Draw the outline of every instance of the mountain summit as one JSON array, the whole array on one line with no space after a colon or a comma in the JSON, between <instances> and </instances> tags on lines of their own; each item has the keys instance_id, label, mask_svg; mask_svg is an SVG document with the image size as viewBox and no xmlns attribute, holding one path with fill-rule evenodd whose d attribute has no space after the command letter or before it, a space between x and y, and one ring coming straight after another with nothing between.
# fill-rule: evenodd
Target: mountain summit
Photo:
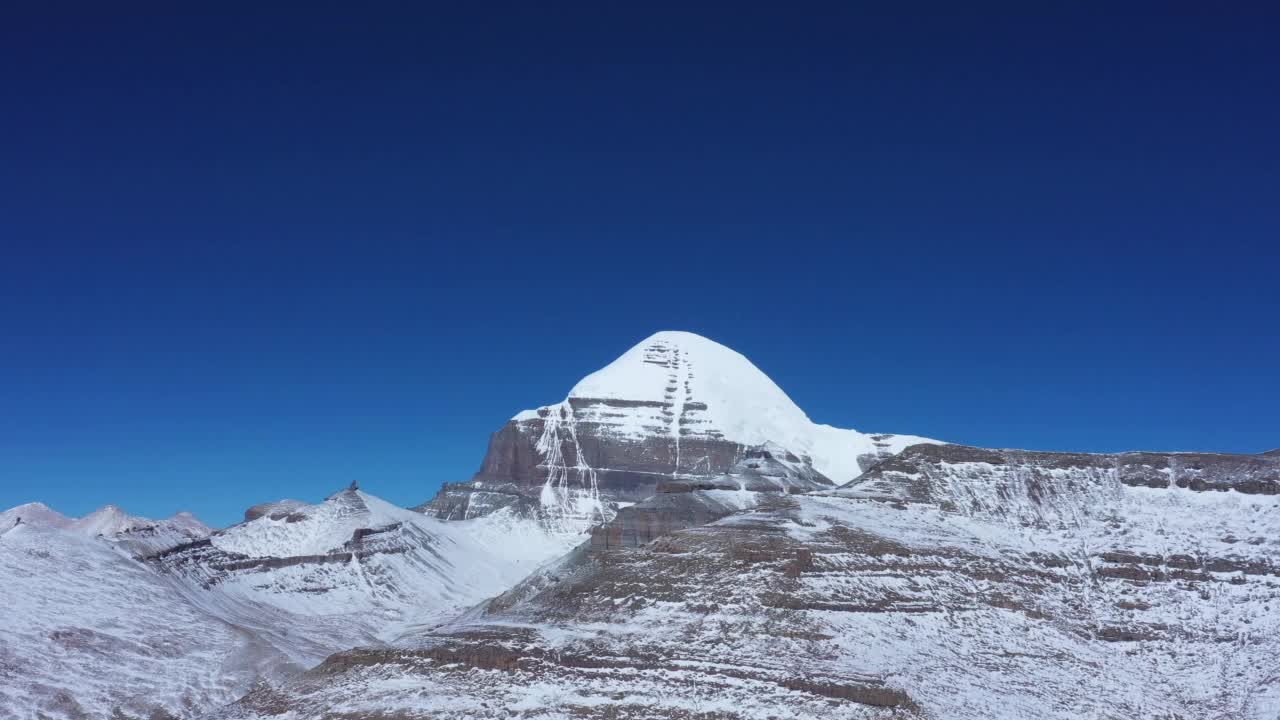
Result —
<instances>
[{"instance_id":1,"label":"mountain summit","mask_svg":"<svg viewBox=\"0 0 1280 720\"><path fill-rule=\"evenodd\" d=\"M606 419L614 414L605 412L598 420L618 435L667 431L677 443L681 437L726 439L747 447L774 443L810 458L814 468L838 484L849 481L887 453L892 454L914 443L935 441L908 435L873 435L813 423L779 386L740 353L704 337L688 332L663 330L636 345L606 367L584 378L571 390L566 402L600 403L609 406L608 400L640 403L658 413L630 412L619 420L642 420L640 427ZM676 472L697 474L700 457L678 463Z\"/></svg>"},{"instance_id":2,"label":"mountain summit","mask_svg":"<svg viewBox=\"0 0 1280 720\"><path fill-rule=\"evenodd\" d=\"M579 381L562 402L518 413L492 437L481 468L470 483L446 486L423 510L444 518L457 519L475 516L513 505L557 519L569 530L580 531L609 515L611 503L639 501L649 496L662 480L719 477L753 449L768 443L794 454L835 485L847 482L878 461L913 444L937 442L914 436L870 434L813 423L779 386L741 354L701 336L686 332L662 331L638 343L613 362Z\"/></svg>"},{"instance_id":3,"label":"mountain summit","mask_svg":"<svg viewBox=\"0 0 1280 720\"><path fill-rule=\"evenodd\" d=\"M1275 720L1280 704L1274 658L1280 655L1280 454L1140 453L1098 454L985 449L892 435L872 435L816 424L743 355L690 333L660 332L575 385L563 401L517 414L496 434L474 480L446 487L416 513L349 486L314 504L285 499L251 506L241 523L212 533L188 513L153 522L108 506L76 521L33 503L0 514L0 604L13 619L0 625L0 717L194 717L234 719L425 716L635 718L861 718L865 720L1116 717Z\"/></svg>"}]
</instances>

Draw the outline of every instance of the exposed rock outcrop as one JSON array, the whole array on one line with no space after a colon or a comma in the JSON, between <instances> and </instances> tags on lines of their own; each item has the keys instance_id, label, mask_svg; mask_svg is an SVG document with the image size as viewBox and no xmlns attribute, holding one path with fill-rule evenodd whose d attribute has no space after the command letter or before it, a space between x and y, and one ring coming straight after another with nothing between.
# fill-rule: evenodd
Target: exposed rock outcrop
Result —
<instances>
[{"instance_id":1,"label":"exposed rock outcrop","mask_svg":"<svg viewBox=\"0 0 1280 720\"><path fill-rule=\"evenodd\" d=\"M638 547L677 530L704 525L725 516L756 506L764 494L787 494L832 488L832 483L801 459L783 449L765 447L750 450L729 472L716 478L670 480L658 484L654 495L642 502L622 508L610 522L594 527L591 533L591 549L607 549L621 547Z\"/></svg>"},{"instance_id":2,"label":"exposed rock outcrop","mask_svg":"<svg viewBox=\"0 0 1280 720\"><path fill-rule=\"evenodd\" d=\"M1203 453L1164 453L1134 452L1110 454L1067 453L985 449L955 445L917 445L879 463L868 472L838 490L837 494L853 497L936 503L950 510L967 513L983 512L1027 519L1053 516L1061 498L1090 497L1094 502L1072 504L1067 511L1087 513L1103 512L1124 487L1268 495L1280 494L1280 457L1272 454L1246 455Z\"/></svg>"}]
</instances>

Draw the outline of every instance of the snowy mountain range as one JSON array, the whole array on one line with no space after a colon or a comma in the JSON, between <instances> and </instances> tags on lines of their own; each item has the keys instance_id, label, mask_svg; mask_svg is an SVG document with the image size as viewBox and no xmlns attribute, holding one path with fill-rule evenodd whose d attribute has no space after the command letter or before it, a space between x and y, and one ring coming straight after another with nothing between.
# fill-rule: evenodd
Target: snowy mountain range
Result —
<instances>
[{"instance_id":1,"label":"snowy mountain range","mask_svg":"<svg viewBox=\"0 0 1280 720\"><path fill-rule=\"evenodd\" d=\"M33 503L0 514L0 716L21 718L778 718L1219 718L1277 720L1280 707L1280 454L1132 453L1097 455L969 448L906 435L865 434L814 423L763 373L734 351L688 332L655 334L574 386L560 403L518 413L493 435L479 473L410 511L351 486L315 504L286 499L252 505L241 523L214 532L186 513L159 522L132 517L112 505L76 521Z\"/></svg>"},{"instance_id":2,"label":"snowy mountain range","mask_svg":"<svg viewBox=\"0 0 1280 720\"><path fill-rule=\"evenodd\" d=\"M186 513L159 522L131 516L111 505L75 521L39 505L20 506L0 516L0 598L10 610L0 631L0 715L7 717L181 717L234 700L260 681L276 682L316 664L333 652L355 646L384 644L409 631L431 626L514 584L542 563L564 554L583 538L549 534L535 521L497 513L467 522L446 522L396 506L351 487L313 505L290 500L251 507L245 522L213 532Z\"/></svg>"}]
</instances>

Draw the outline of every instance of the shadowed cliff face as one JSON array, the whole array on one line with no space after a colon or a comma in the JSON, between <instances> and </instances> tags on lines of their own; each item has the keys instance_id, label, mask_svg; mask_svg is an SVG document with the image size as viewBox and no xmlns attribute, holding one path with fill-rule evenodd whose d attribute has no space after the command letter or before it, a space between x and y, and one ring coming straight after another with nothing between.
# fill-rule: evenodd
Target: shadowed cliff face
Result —
<instances>
[{"instance_id":1,"label":"shadowed cliff face","mask_svg":"<svg viewBox=\"0 0 1280 720\"><path fill-rule=\"evenodd\" d=\"M368 717L465 710L477 717L502 717L512 709L555 708L570 718L835 718L1218 718L1272 720L1280 711L1280 682L1273 662L1280 648L1280 507L1274 455L1033 453L948 446L911 448L844 487L803 493L746 491L731 472L718 480L667 482L652 500L626 509L591 542L446 626L407 639L401 648L344 651L282 688L248 697L224 716L253 718L284 710ZM712 498L752 494L752 506L737 511Z\"/></svg>"},{"instance_id":2,"label":"shadowed cliff face","mask_svg":"<svg viewBox=\"0 0 1280 720\"><path fill-rule=\"evenodd\" d=\"M673 480L658 484L655 494L642 502L620 509L611 521L592 528L590 547L595 550L623 547L637 547L681 529L704 525L731 514L755 507L772 495L784 495L832 488L831 482L798 457L778 448L757 448L749 451L728 473L714 478Z\"/></svg>"},{"instance_id":3,"label":"shadowed cliff face","mask_svg":"<svg viewBox=\"0 0 1280 720\"><path fill-rule=\"evenodd\" d=\"M446 520L480 516L507 504L487 493L498 492L513 496L508 502L520 502L520 496L532 507L542 503L543 487L550 487L560 498L575 493L600 496L602 502L637 502L652 495L660 481L683 478L714 478L730 470L747 453L745 445L712 437L697 437L687 433L678 442L667 432L638 437L614 435L598 423L575 420L575 409L590 406L591 402L574 398L563 406L539 410L541 417L511 421L493 436L479 471L470 483L447 486L422 509ZM545 416L553 414L559 417L550 420Z\"/></svg>"}]
</instances>

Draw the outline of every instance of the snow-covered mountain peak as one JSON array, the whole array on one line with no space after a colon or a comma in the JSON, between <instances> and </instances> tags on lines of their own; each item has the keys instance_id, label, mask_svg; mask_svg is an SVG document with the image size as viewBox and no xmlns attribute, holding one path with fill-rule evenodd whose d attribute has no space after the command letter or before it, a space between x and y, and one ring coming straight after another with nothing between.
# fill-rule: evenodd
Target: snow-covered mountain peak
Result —
<instances>
[{"instance_id":1,"label":"snow-covered mountain peak","mask_svg":"<svg viewBox=\"0 0 1280 720\"><path fill-rule=\"evenodd\" d=\"M71 528L91 536L99 535L109 537L142 527L154 525L154 521L142 517L130 515L119 507L113 504L108 504L81 518L75 520L70 523Z\"/></svg>"},{"instance_id":2,"label":"snow-covered mountain peak","mask_svg":"<svg viewBox=\"0 0 1280 720\"><path fill-rule=\"evenodd\" d=\"M206 535L213 531L212 529L192 513L187 511L181 511L168 518L165 522L172 525L176 528L189 531L196 534Z\"/></svg>"},{"instance_id":3,"label":"snow-covered mountain peak","mask_svg":"<svg viewBox=\"0 0 1280 720\"><path fill-rule=\"evenodd\" d=\"M814 423L775 382L741 354L710 339L688 332L661 331L638 343L605 367L585 377L572 388L564 402L516 414L513 423L545 421L537 447L544 453L566 437L560 428L568 421L591 424L603 435L621 440L668 439L672 445L677 476L689 471L701 472L717 464L683 452L686 447L699 454L699 443L724 441L744 448L772 444L810 459L815 469L838 484L849 481L877 459L922 442L937 442L916 436L868 434ZM544 464L553 466L561 462L552 455Z\"/></svg>"},{"instance_id":4,"label":"snow-covered mountain peak","mask_svg":"<svg viewBox=\"0 0 1280 720\"><path fill-rule=\"evenodd\" d=\"M690 385L706 392L723 388L727 385L738 392L747 392L756 399L784 407L788 413L803 415L778 386L743 355L723 345L696 334L678 331L663 331L654 334L633 346L605 367L586 376L568 393L572 397L660 401L667 395L669 370L680 369L683 375L690 375Z\"/></svg>"},{"instance_id":5,"label":"snow-covered mountain peak","mask_svg":"<svg viewBox=\"0 0 1280 720\"><path fill-rule=\"evenodd\" d=\"M0 513L0 533L19 525L63 530L93 538L101 538L123 548L139 557L208 535L212 530L190 512L180 512L164 520L157 521L132 515L113 504L106 505L81 518L68 518L38 501L18 506Z\"/></svg>"},{"instance_id":6,"label":"snow-covered mountain peak","mask_svg":"<svg viewBox=\"0 0 1280 720\"><path fill-rule=\"evenodd\" d=\"M809 418L775 383L744 356L725 346L693 333L663 330L634 346L606 367L585 377L569 393L569 398L600 399L662 403L674 401L705 404L709 423L725 434L748 444L761 444L772 439L769 429L808 426Z\"/></svg>"},{"instance_id":7,"label":"snow-covered mountain peak","mask_svg":"<svg viewBox=\"0 0 1280 720\"><path fill-rule=\"evenodd\" d=\"M272 510L215 534L211 540L217 548L251 557L285 557L323 554L342 547L359 529L374 529L422 518L418 513L396 506L382 499L359 490L349 488L330 495L320 503L308 504L295 501L276 503L269 506Z\"/></svg>"},{"instance_id":8,"label":"snow-covered mountain peak","mask_svg":"<svg viewBox=\"0 0 1280 720\"><path fill-rule=\"evenodd\" d=\"M33 526L64 528L71 524L71 520L40 502L31 502L0 512L0 533L20 524Z\"/></svg>"},{"instance_id":9,"label":"snow-covered mountain peak","mask_svg":"<svg viewBox=\"0 0 1280 720\"><path fill-rule=\"evenodd\" d=\"M81 518L69 521L61 527L91 537L99 537L125 550L136 557L145 557L209 535L211 529L189 512L181 512L163 520L155 520L130 514L114 504L109 504Z\"/></svg>"}]
</instances>

